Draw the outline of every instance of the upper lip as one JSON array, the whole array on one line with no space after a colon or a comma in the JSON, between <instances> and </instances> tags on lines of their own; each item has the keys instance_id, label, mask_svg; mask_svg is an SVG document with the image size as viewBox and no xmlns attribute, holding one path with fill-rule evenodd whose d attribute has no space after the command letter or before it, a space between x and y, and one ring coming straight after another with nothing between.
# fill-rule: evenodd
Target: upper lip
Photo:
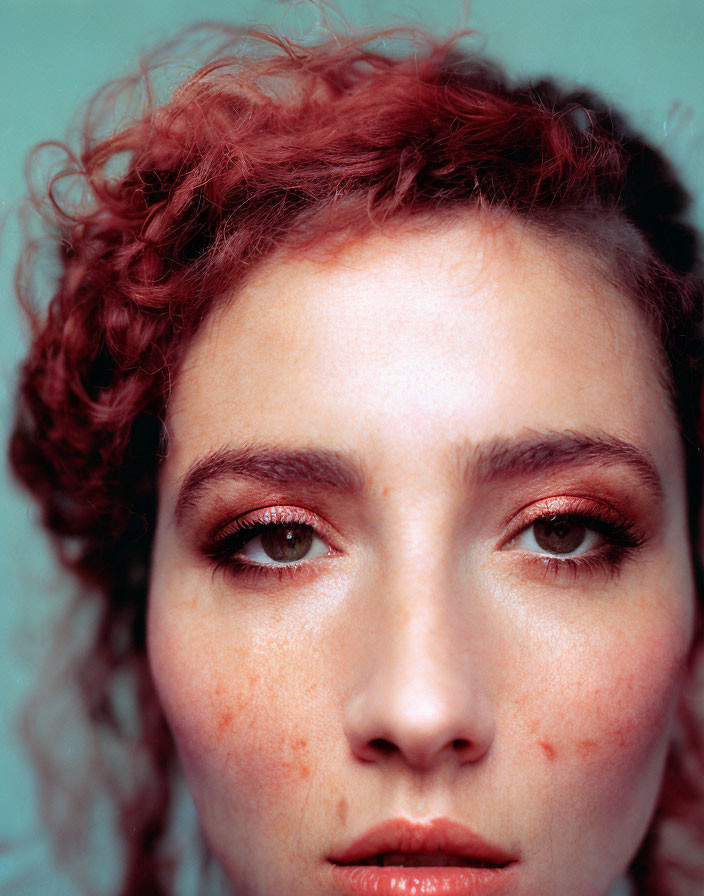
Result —
<instances>
[{"instance_id":1,"label":"upper lip","mask_svg":"<svg viewBox=\"0 0 704 896\"><path fill-rule=\"evenodd\" d=\"M400 819L386 821L373 827L353 842L330 857L335 864L352 864L384 853L423 854L452 856L490 866L502 867L515 862L517 857L502 848L487 841L461 824L447 819L440 818L425 822Z\"/></svg>"}]
</instances>

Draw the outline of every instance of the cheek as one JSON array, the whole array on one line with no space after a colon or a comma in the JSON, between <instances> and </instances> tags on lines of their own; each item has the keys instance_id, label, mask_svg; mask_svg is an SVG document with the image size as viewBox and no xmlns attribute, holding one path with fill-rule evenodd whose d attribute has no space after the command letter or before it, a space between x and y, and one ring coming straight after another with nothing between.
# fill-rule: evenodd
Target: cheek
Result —
<instances>
[{"instance_id":1,"label":"cheek","mask_svg":"<svg viewBox=\"0 0 704 896\"><path fill-rule=\"evenodd\" d=\"M290 651L289 642L281 637L274 643L242 643L242 636L219 617L217 627L207 620L180 619L171 606L167 615L150 610L149 651L153 674L206 835L220 831L266 824L300 792L309 788L312 771L311 749L304 709L298 710L305 701L299 682L301 659L286 661Z\"/></svg>"},{"instance_id":2,"label":"cheek","mask_svg":"<svg viewBox=\"0 0 704 896\"><path fill-rule=\"evenodd\" d=\"M639 830L648 822L658 792L669 741L674 713L685 670L683 639L674 630L646 636L641 632L620 636L590 649L573 645L557 662L549 682L538 684L528 725L534 754L543 767L543 773L565 796L562 807L563 815L574 817L575 804L581 804L590 818L600 822L618 817L632 837L639 838ZM539 698L551 692L556 699L548 702ZM609 828L598 824L593 828L597 834ZM553 803L553 824L560 813Z\"/></svg>"}]
</instances>

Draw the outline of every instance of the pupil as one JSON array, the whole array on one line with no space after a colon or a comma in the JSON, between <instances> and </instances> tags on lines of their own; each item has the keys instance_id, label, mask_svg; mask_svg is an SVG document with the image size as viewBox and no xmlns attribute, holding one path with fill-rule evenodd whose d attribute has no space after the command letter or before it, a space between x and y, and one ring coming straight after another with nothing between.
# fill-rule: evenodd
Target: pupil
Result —
<instances>
[{"instance_id":1,"label":"pupil","mask_svg":"<svg viewBox=\"0 0 704 896\"><path fill-rule=\"evenodd\" d=\"M262 546L266 554L273 560L277 562L292 562L302 559L310 549L313 537L313 532L309 527L299 526L273 526L261 535Z\"/></svg>"},{"instance_id":2,"label":"pupil","mask_svg":"<svg viewBox=\"0 0 704 896\"><path fill-rule=\"evenodd\" d=\"M558 554L568 554L577 549L582 543L585 536L586 526L582 522L561 517L553 517L539 520L534 523L534 536L538 545L547 552Z\"/></svg>"}]
</instances>

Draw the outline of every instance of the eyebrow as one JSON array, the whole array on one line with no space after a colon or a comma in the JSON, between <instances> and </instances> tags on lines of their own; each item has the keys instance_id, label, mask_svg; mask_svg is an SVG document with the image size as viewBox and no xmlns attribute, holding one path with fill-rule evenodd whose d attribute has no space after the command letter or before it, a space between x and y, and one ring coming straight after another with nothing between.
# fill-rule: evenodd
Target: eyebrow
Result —
<instances>
[{"instance_id":1,"label":"eyebrow","mask_svg":"<svg viewBox=\"0 0 704 896\"><path fill-rule=\"evenodd\" d=\"M193 464L187 472L179 489L175 507L175 516L177 523L181 522L188 509L194 505L205 490L216 482L225 479L244 478L253 479L271 485L308 485L326 488L345 493L358 493L363 489L364 479L361 463L353 457L334 450L314 448L304 449L283 449L267 446L247 446L242 448L230 447L215 450Z\"/></svg>"},{"instance_id":2,"label":"eyebrow","mask_svg":"<svg viewBox=\"0 0 704 896\"><path fill-rule=\"evenodd\" d=\"M655 462L645 449L606 433L561 432L531 433L514 438L499 438L473 447L463 453L464 477L466 481L493 481L534 475L555 469L577 465L629 466L642 484L653 490L657 498L662 498L664 493L662 483Z\"/></svg>"},{"instance_id":3,"label":"eyebrow","mask_svg":"<svg viewBox=\"0 0 704 896\"><path fill-rule=\"evenodd\" d=\"M463 481L471 483L492 482L535 475L562 467L594 465L630 467L642 484L652 489L659 500L663 495L663 486L654 461L643 448L605 433L551 432L530 432L525 434L461 446L458 450ZM321 448L286 449L273 446L244 446L216 449L193 463L185 475L179 489L175 506L175 520L180 525L189 508L196 504L203 493L220 481L228 479L249 478L274 486L305 485L330 489L347 494L358 494L366 487L362 463L355 455Z\"/></svg>"}]
</instances>

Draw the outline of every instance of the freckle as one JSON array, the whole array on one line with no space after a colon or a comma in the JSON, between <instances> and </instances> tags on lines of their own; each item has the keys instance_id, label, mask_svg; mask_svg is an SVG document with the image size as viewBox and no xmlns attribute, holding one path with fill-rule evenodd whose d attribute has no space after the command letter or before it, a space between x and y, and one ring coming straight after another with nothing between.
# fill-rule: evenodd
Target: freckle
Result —
<instances>
[{"instance_id":1,"label":"freckle","mask_svg":"<svg viewBox=\"0 0 704 896\"><path fill-rule=\"evenodd\" d=\"M233 701L236 707L238 714L245 714L251 705L251 701L247 694L239 694L235 696Z\"/></svg>"},{"instance_id":2,"label":"freckle","mask_svg":"<svg viewBox=\"0 0 704 896\"><path fill-rule=\"evenodd\" d=\"M540 724L538 720L527 720L527 726L529 733L535 735L538 730L539 724Z\"/></svg>"},{"instance_id":3,"label":"freckle","mask_svg":"<svg viewBox=\"0 0 704 896\"><path fill-rule=\"evenodd\" d=\"M549 743L544 741L539 741L539 745L542 749L546 757L550 761L554 761L556 755L556 751L554 747Z\"/></svg>"},{"instance_id":4,"label":"freckle","mask_svg":"<svg viewBox=\"0 0 704 896\"><path fill-rule=\"evenodd\" d=\"M337 808L337 813L340 820L345 825L348 816L349 804L345 797L343 797L338 801Z\"/></svg>"},{"instance_id":5,"label":"freckle","mask_svg":"<svg viewBox=\"0 0 704 896\"><path fill-rule=\"evenodd\" d=\"M233 713L231 709L225 709L220 714L217 723L218 734L222 735L231 725L233 718Z\"/></svg>"},{"instance_id":6,"label":"freckle","mask_svg":"<svg viewBox=\"0 0 704 896\"><path fill-rule=\"evenodd\" d=\"M594 752L598 745L596 741L588 739L579 742L578 747L578 751L580 756L586 756Z\"/></svg>"},{"instance_id":7,"label":"freckle","mask_svg":"<svg viewBox=\"0 0 704 896\"><path fill-rule=\"evenodd\" d=\"M300 779L304 780L308 778L310 774L310 768L304 765L301 765L298 771Z\"/></svg>"},{"instance_id":8,"label":"freckle","mask_svg":"<svg viewBox=\"0 0 704 896\"><path fill-rule=\"evenodd\" d=\"M307 740L303 738L300 738L292 742L292 748L297 751L303 751L307 746Z\"/></svg>"}]
</instances>

